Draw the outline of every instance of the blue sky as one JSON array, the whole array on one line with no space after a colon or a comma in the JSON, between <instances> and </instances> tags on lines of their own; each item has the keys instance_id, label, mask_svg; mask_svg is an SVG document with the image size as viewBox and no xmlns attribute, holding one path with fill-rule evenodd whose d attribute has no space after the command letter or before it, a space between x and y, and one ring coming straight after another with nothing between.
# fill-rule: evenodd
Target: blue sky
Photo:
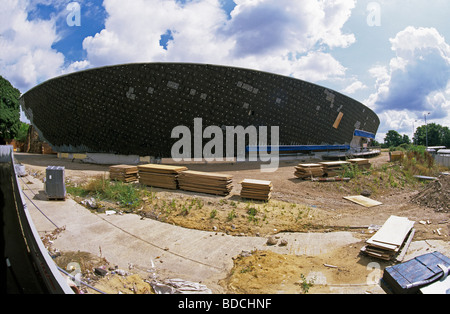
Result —
<instances>
[{"instance_id":1,"label":"blue sky","mask_svg":"<svg viewBox=\"0 0 450 314\"><path fill-rule=\"evenodd\" d=\"M380 117L381 123L377 139L382 141L387 130L394 129L411 137L414 128L424 124L423 115L430 113L428 120L450 127L450 29L448 19L450 12L450 0L380 0L376 1L358 0L135 0L128 1L116 0L2 0L0 11L0 74L23 92L44 81L60 75L94 67L133 62L199 62L244 67L286 75L316 83L338 91L356 99L373 109Z\"/></svg>"}]
</instances>

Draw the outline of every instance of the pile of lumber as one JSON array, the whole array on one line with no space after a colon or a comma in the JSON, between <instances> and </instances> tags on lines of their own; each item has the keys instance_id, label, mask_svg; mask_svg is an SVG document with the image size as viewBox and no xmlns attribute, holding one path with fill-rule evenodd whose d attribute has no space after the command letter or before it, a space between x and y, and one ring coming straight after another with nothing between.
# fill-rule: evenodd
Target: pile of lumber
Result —
<instances>
[{"instance_id":1,"label":"pile of lumber","mask_svg":"<svg viewBox=\"0 0 450 314\"><path fill-rule=\"evenodd\" d=\"M366 169L370 169L371 165L370 161L367 159L359 158L355 158L357 159L350 159L347 161L354 165L357 165L359 169L366 170Z\"/></svg>"},{"instance_id":2,"label":"pile of lumber","mask_svg":"<svg viewBox=\"0 0 450 314\"><path fill-rule=\"evenodd\" d=\"M109 167L110 177L111 180L126 182L126 183L133 182L138 180L138 168L137 166L125 165L117 165Z\"/></svg>"},{"instance_id":3,"label":"pile of lumber","mask_svg":"<svg viewBox=\"0 0 450 314\"><path fill-rule=\"evenodd\" d=\"M310 179L316 177L321 177L325 174L324 173L322 165L318 164L298 164L295 168L295 170L294 174L297 178L304 179Z\"/></svg>"},{"instance_id":4,"label":"pile of lumber","mask_svg":"<svg viewBox=\"0 0 450 314\"><path fill-rule=\"evenodd\" d=\"M404 153L401 151L392 151L394 152L389 152L390 159L390 163L391 162L401 161L404 157Z\"/></svg>"},{"instance_id":5,"label":"pile of lumber","mask_svg":"<svg viewBox=\"0 0 450 314\"><path fill-rule=\"evenodd\" d=\"M271 197L271 193L273 189L272 181L267 181L248 179L246 179L241 182L242 187L240 196L243 198L258 200L268 201Z\"/></svg>"},{"instance_id":6,"label":"pile of lumber","mask_svg":"<svg viewBox=\"0 0 450 314\"><path fill-rule=\"evenodd\" d=\"M183 166L173 166L157 164L138 165L139 175L139 182L144 185L155 187L171 189L178 189L177 178L180 172L187 170L187 168Z\"/></svg>"},{"instance_id":7,"label":"pile of lumber","mask_svg":"<svg viewBox=\"0 0 450 314\"><path fill-rule=\"evenodd\" d=\"M370 256L385 260L391 260L397 255L397 261L402 260L411 242L415 232L413 228L415 222L403 217L391 216L385 223L370 239L366 241L366 246L361 249L361 252L365 253Z\"/></svg>"},{"instance_id":8,"label":"pile of lumber","mask_svg":"<svg viewBox=\"0 0 450 314\"><path fill-rule=\"evenodd\" d=\"M232 176L227 174L203 172L187 170L179 173L178 180L179 188L186 191L198 192L202 193L209 194L224 196L228 195L232 189Z\"/></svg>"},{"instance_id":9,"label":"pile of lumber","mask_svg":"<svg viewBox=\"0 0 450 314\"><path fill-rule=\"evenodd\" d=\"M329 177L335 176L339 176L343 172L344 168L342 168L346 165L350 165L352 163L345 161L333 161L329 162L319 162L322 167L325 175Z\"/></svg>"}]
</instances>

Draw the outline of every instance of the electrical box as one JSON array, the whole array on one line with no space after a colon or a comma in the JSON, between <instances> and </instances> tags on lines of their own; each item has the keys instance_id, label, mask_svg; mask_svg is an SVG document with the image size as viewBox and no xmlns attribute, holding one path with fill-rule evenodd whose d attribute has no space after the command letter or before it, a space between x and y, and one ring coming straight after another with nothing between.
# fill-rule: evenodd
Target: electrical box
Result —
<instances>
[{"instance_id":1,"label":"electrical box","mask_svg":"<svg viewBox=\"0 0 450 314\"><path fill-rule=\"evenodd\" d=\"M65 200L66 196L65 177L65 167L49 166L46 170L45 191L49 200Z\"/></svg>"}]
</instances>

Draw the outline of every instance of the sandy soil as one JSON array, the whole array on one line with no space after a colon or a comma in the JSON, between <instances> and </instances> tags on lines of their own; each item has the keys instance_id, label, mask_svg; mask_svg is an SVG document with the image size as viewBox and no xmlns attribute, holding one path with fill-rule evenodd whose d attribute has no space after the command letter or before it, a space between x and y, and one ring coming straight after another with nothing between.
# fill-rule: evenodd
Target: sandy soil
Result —
<instances>
[{"instance_id":1,"label":"sandy soil","mask_svg":"<svg viewBox=\"0 0 450 314\"><path fill-rule=\"evenodd\" d=\"M426 220L427 224L416 223L415 227L416 231L415 240L425 240L436 239L447 241L450 233L449 213L437 211L410 201L425 185L393 188L386 183L386 168L374 174L370 178L348 183L339 182L321 183L297 180L294 175L294 167L301 162L315 160L282 161L278 170L273 173L262 173L258 163L188 164L189 169L195 170L227 173L233 175L234 188L232 194L226 198L182 191L170 191L159 189L152 189L156 198L147 199L141 213L144 217L156 219L190 228L222 232L243 236L249 235L268 236L285 232L330 232L344 230L354 231L361 239L361 243L316 257L289 255L280 255L266 251L236 257L234 270L221 283L229 293L301 293L309 287L308 282L315 283L308 293L329 293L333 285L348 284L361 284L361 278L368 278L370 271L366 266L369 262L358 253L365 240L371 236L367 229L369 225L381 225L392 215L406 217L417 222ZM70 182L82 183L96 177L108 177L108 166L94 165L47 156L16 153L17 162L27 165L28 172L37 177L43 177L47 166L65 166L66 176ZM240 181L247 178L273 181L274 190L272 199L268 202L245 201L239 197ZM343 199L344 196L357 195L363 190L369 190L372 199L382 202L381 206L366 208ZM314 271L325 274L329 281L325 289L321 284L321 278L304 278L299 275L306 275ZM387 152L371 160L373 166L378 169L383 165L389 165ZM180 214L180 206L192 204L188 215ZM250 217L248 213L250 208L256 209L256 214ZM436 231L439 227L442 232L440 236ZM170 210L170 203L177 204Z\"/></svg>"}]
</instances>

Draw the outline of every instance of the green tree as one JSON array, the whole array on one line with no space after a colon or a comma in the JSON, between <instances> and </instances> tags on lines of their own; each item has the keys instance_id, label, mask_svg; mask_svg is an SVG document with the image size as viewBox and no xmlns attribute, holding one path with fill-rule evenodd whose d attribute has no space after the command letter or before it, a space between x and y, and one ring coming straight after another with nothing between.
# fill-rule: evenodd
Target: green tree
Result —
<instances>
[{"instance_id":1,"label":"green tree","mask_svg":"<svg viewBox=\"0 0 450 314\"><path fill-rule=\"evenodd\" d=\"M385 146L390 147L396 147L402 144L403 142L403 138L398 132L394 130L390 130L386 135L385 139L384 140Z\"/></svg>"},{"instance_id":2,"label":"green tree","mask_svg":"<svg viewBox=\"0 0 450 314\"><path fill-rule=\"evenodd\" d=\"M411 144L411 141L408 135L404 134L406 135L403 135L402 142L402 144Z\"/></svg>"},{"instance_id":3,"label":"green tree","mask_svg":"<svg viewBox=\"0 0 450 314\"><path fill-rule=\"evenodd\" d=\"M426 145L427 139L427 131L428 133L428 146L443 146L450 147L450 129L441 125L434 123L422 126L416 129L415 138L418 145Z\"/></svg>"},{"instance_id":4,"label":"green tree","mask_svg":"<svg viewBox=\"0 0 450 314\"><path fill-rule=\"evenodd\" d=\"M25 141L28 134L28 133L30 126L29 124L22 122L20 124L19 131L15 137L16 140L19 141L23 142Z\"/></svg>"},{"instance_id":5,"label":"green tree","mask_svg":"<svg viewBox=\"0 0 450 314\"><path fill-rule=\"evenodd\" d=\"M0 140L5 139L11 139L15 138L18 134L21 126L20 116L19 99L21 94L20 91L12 86L9 81L0 76Z\"/></svg>"}]
</instances>

